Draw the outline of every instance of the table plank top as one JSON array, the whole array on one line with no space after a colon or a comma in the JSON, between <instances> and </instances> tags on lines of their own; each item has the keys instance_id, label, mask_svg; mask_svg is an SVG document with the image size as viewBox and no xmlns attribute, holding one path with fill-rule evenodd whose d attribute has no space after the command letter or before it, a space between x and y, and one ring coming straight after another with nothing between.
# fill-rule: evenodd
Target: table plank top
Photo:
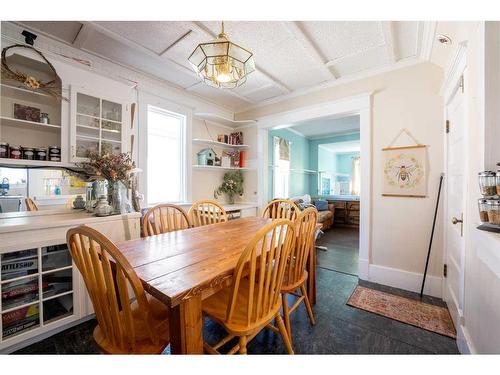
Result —
<instances>
[{"instance_id":1,"label":"table plank top","mask_svg":"<svg viewBox=\"0 0 500 375\"><path fill-rule=\"evenodd\" d=\"M163 234L119 243L118 247L130 263L143 283L146 290L154 296L173 307L185 300L206 290L215 288L230 278L239 258L245 247L257 232L268 223L269 219L258 217L248 217L221 223Z\"/></svg>"}]
</instances>

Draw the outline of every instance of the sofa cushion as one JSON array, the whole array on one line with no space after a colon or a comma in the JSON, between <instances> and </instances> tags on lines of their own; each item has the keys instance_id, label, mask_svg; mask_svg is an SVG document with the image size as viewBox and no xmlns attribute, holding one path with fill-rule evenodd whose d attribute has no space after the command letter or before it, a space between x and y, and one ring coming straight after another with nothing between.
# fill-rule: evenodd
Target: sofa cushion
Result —
<instances>
[{"instance_id":1,"label":"sofa cushion","mask_svg":"<svg viewBox=\"0 0 500 375\"><path fill-rule=\"evenodd\" d=\"M318 211L324 211L328 210L328 202L324 200L315 200L314 203Z\"/></svg>"}]
</instances>

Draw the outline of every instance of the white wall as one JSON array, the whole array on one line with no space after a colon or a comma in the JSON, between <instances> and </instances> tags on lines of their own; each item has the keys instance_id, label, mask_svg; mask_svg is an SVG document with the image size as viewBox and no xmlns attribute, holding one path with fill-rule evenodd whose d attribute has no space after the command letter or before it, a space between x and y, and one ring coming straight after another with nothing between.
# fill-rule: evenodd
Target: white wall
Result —
<instances>
[{"instance_id":1,"label":"white wall","mask_svg":"<svg viewBox=\"0 0 500 375\"><path fill-rule=\"evenodd\" d=\"M192 201L203 199L214 199L213 193L222 182L225 171L208 170L200 169L193 169L192 176ZM192 137L196 138L217 140L217 134L229 134L237 130L227 127L204 121L198 118L193 119ZM256 202L257 198L257 185L256 170L250 171L243 171L244 181L244 195L235 199L236 202ZM249 149L245 150L247 154L247 163L248 167L254 167L257 153L255 145L257 144L256 133L256 129L251 127L238 130L243 132L243 139L245 144L252 145ZM193 164L197 164L197 152L209 146L193 144L192 151L192 156ZM223 150L217 147L213 147L219 158ZM226 203L226 197L222 196L217 199L221 202Z\"/></svg>"},{"instance_id":2,"label":"white wall","mask_svg":"<svg viewBox=\"0 0 500 375\"><path fill-rule=\"evenodd\" d=\"M423 63L358 81L336 86L281 102L253 109L236 115L237 119L257 118L329 101L333 101L367 92L373 92L372 126L372 159L373 163L372 184L372 244L369 261L370 265L369 279L410 290L419 290L429 241L439 178L443 163L443 101L439 93L443 77L443 70L432 63ZM389 144L403 127L408 129L420 142L429 146L429 193L427 198L397 198L381 196L382 171L382 160L381 149ZM443 241L441 219L438 220L430 264L426 293L441 296L442 252ZM402 139L399 145L411 143L410 139Z\"/></svg>"}]
</instances>

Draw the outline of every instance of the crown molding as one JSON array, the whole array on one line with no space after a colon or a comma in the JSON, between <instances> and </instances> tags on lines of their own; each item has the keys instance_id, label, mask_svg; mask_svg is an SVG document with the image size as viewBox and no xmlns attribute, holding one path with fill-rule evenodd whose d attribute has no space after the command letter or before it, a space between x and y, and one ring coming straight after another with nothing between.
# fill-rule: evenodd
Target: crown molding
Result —
<instances>
[{"instance_id":1,"label":"crown molding","mask_svg":"<svg viewBox=\"0 0 500 375\"><path fill-rule=\"evenodd\" d=\"M390 72L395 71L423 63L426 62L413 56L412 58L402 59L393 64L378 68L363 71L356 74L327 81L311 87L296 90L288 94L283 95L265 100L256 104L239 108L235 112L236 117L239 114L252 110L279 103L293 98L302 96L333 87L372 77Z\"/></svg>"},{"instance_id":2,"label":"crown molding","mask_svg":"<svg viewBox=\"0 0 500 375\"><path fill-rule=\"evenodd\" d=\"M454 55L449 64L446 73L444 81L440 89L440 94L444 97L446 102L456 89L460 76L466 67L467 65L467 41L462 41L464 42L459 43Z\"/></svg>"}]
</instances>

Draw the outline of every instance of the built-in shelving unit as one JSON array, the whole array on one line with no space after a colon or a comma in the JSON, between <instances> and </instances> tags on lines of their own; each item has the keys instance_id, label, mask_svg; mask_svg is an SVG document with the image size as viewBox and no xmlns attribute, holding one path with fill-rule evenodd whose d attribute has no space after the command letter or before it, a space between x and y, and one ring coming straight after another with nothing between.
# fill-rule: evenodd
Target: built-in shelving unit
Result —
<instances>
[{"instance_id":1,"label":"built-in shelving unit","mask_svg":"<svg viewBox=\"0 0 500 375\"><path fill-rule=\"evenodd\" d=\"M208 170L233 170L250 171L255 169L249 168L229 167L214 166L208 165L193 165L194 170L195 169Z\"/></svg>"},{"instance_id":2,"label":"built-in shelving unit","mask_svg":"<svg viewBox=\"0 0 500 375\"><path fill-rule=\"evenodd\" d=\"M258 121L254 120L235 120L231 119L212 113L199 112L195 113L195 117L218 124L236 129L241 126L249 125L254 124Z\"/></svg>"},{"instance_id":3,"label":"built-in shelving unit","mask_svg":"<svg viewBox=\"0 0 500 375\"><path fill-rule=\"evenodd\" d=\"M61 120L62 100L41 90L32 90L26 87L21 83L11 79L2 79L0 86L1 109L0 114L0 142L5 142L9 145L34 148L54 146L62 147L62 131ZM42 77L46 79L54 76L47 65L41 62L19 54L14 54L8 57L12 69L27 72L36 77ZM17 166L32 161L13 159L0 159L0 164ZM46 161L39 161L37 165L46 166L56 163L59 167L61 163ZM42 113L47 113L49 123L41 122L40 118ZM34 108L22 110L15 110L16 105ZM55 84L62 85L58 77ZM61 148L61 155L65 152Z\"/></svg>"},{"instance_id":4,"label":"built-in shelving unit","mask_svg":"<svg viewBox=\"0 0 500 375\"><path fill-rule=\"evenodd\" d=\"M26 160L22 159L16 159L0 158L0 166L9 167L44 167L67 168L76 168L74 163L70 163L50 161Z\"/></svg>"},{"instance_id":5,"label":"built-in shelving unit","mask_svg":"<svg viewBox=\"0 0 500 375\"><path fill-rule=\"evenodd\" d=\"M192 140L194 144L206 145L207 146L218 147L230 149L245 149L249 147L249 145L243 144L238 145L234 144L229 144L212 140L196 138Z\"/></svg>"},{"instance_id":6,"label":"built-in shelving unit","mask_svg":"<svg viewBox=\"0 0 500 375\"><path fill-rule=\"evenodd\" d=\"M1 293L0 312L1 318L0 343L5 342L19 335L25 334L36 328L46 326L52 323L73 315L74 298L73 293L73 272L72 259L66 244L61 245L48 246L0 254L1 273L0 278L0 287Z\"/></svg>"}]
</instances>

